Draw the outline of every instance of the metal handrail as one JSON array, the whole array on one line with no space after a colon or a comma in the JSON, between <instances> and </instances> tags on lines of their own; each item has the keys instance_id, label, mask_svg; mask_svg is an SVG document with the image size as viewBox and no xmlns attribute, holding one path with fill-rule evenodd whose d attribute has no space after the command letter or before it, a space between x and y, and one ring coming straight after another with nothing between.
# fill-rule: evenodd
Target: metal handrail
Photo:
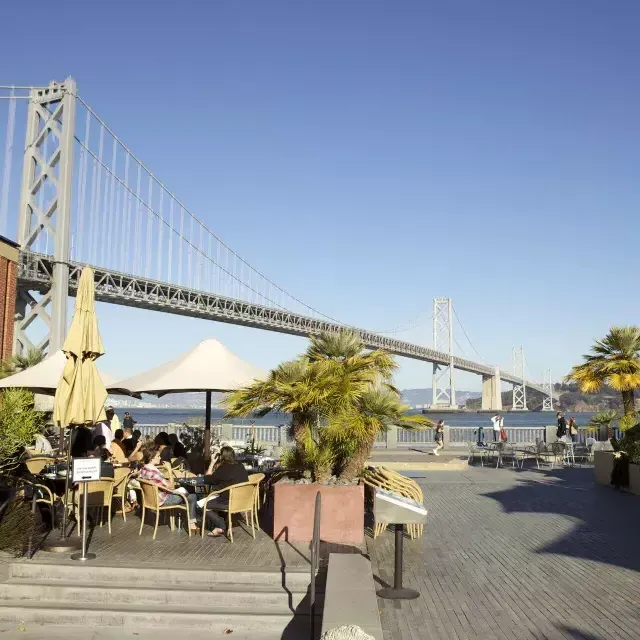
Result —
<instances>
[{"instance_id":1,"label":"metal handrail","mask_svg":"<svg viewBox=\"0 0 640 640\"><path fill-rule=\"evenodd\" d=\"M321 493L317 492L315 500L315 504L313 530L313 536L311 544L311 571L310 594L310 640L315 640L315 622L316 590L316 577L319 566L320 527L321 511Z\"/></svg>"}]
</instances>

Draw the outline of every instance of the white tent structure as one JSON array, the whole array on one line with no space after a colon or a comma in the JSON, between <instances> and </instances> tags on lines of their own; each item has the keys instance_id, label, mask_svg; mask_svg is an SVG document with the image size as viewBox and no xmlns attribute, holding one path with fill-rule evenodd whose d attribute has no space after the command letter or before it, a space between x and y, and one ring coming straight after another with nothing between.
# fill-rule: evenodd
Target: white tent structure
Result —
<instances>
[{"instance_id":1,"label":"white tent structure","mask_svg":"<svg viewBox=\"0 0 640 640\"><path fill-rule=\"evenodd\" d=\"M49 395L53 395L60 381L66 362L66 358L65 354L62 350L58 350L52 355L48 357L38 364L23 371L8 377L0 380L0 389L5 388L23 388L28 389L38 394ZM117 381L115 377L102 371L99 371L101 379L107 387Z\"/></svg>"},{"instance_id":2,"label":"white tent structure","mask_svg":"<svg viewBox=\"0 0 640 640\"><path fill-rule=\"evenodd\" d=\"M206 392L205 455L208 455L208 442L210 438L211 412L211 393L232 390L250 384L257 379L265 379L267 372L243 360L216 339L211 338L202 341L197 346L178 357L150 370L115 384L106 384L107 390L113 394L127 389L135 393L143 393L161 396L170 393L197 392Z\"/></svg>"}]
</instances>

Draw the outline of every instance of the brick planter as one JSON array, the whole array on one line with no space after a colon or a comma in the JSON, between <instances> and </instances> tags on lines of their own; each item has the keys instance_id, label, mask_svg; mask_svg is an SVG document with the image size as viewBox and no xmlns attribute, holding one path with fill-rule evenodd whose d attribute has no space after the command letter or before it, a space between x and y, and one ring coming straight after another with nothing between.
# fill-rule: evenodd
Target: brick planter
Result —
<instances>
[{"instance_id":1,"label":"brick planter","mask_svg":"<svg viewBox=\"0 0 640 640\"><path fill-rule=\"evenodd\" d=\"M320 530L321 540L325 542L362 544L364 540L364 486L340 486L289 484L278 483L274 487L274 509L273 536L275 540L293 542L308 542L312 540L315 502L316 494L320 491L322 503Z\"/></svg>"},{"instance_id":2,"label":"brick planter","mask_svg":"<svg viewBox=\"0 0 640 640\"><path fill-rule=\"evenodd\" d=\"M594 456L594 471L596 483L611 486L611 473L613 469L614 453L607 451L595 451Z\"/></svg>"},{"instance_id":3,"label":"brick planter","mask_svg":"<svg viewBox=\"0 0 640 640\"><path fill-rule=\"evenodd\" d=\"M640 495L640 464L630 463L629 466L629 491L637 495Z\"/></svg>"}]
</instances>

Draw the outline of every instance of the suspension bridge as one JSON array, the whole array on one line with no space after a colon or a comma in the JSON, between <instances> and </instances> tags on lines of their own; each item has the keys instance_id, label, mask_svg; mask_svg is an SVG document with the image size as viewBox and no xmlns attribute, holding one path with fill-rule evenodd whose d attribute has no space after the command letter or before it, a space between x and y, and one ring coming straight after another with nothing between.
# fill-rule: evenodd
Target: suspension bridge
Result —
<instances>
[{"instance_id":1,"label":"suspension bridge","mask_svg":"<svg viewBox=\"0 0 640 640\"><path fill-rule=\"evenodd\" d=\"M228 246L142 162L79 95L73 78L44 87L0 86L0 107L6 107L3 166L0 190L0 234L14 237L19 250L15 278L15 317L12 347L18 353L35 347L53 352L62 346L67 328L67 297L75 295L81 269L90 264L95 271L96 299L104 302L218 321L300 336L343 329L347 326L315 309L269 279ZM424 361L433 365L433 408L455 408L455 370L474 373L482 377L482 409L502 410L502 381L513 385L513 409L527 410L527 388L544 393L544 410L553 410L553 390L549 371L542 384L526 378L523 348L513 349L513 371L505 371L490 365L454 355L454 310L450 298L435 298L433 310L433 349L354 326L366 346L385 349L396 355Z\"/></svg>"}]
</instances>

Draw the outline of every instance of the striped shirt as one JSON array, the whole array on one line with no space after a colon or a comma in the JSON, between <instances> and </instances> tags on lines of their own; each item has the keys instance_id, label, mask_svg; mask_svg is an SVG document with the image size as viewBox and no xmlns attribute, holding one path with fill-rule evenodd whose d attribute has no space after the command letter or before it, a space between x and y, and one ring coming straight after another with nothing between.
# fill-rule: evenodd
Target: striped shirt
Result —
<instances>
[{"instance_id":1,"label":"striped shirt","mask_svg":"<svg viewBox=\"0 0 640 640\"><path fill-rule=\"evenodd\" d=\"M159 470L153 464L146 464L141 469L139 473L139 478L152 482L162 487L168 487L169 483ZM159 491L159 500L160 506L162 506L170 494L170 493L161 489Z\"/></svg>"}]
</instances>

